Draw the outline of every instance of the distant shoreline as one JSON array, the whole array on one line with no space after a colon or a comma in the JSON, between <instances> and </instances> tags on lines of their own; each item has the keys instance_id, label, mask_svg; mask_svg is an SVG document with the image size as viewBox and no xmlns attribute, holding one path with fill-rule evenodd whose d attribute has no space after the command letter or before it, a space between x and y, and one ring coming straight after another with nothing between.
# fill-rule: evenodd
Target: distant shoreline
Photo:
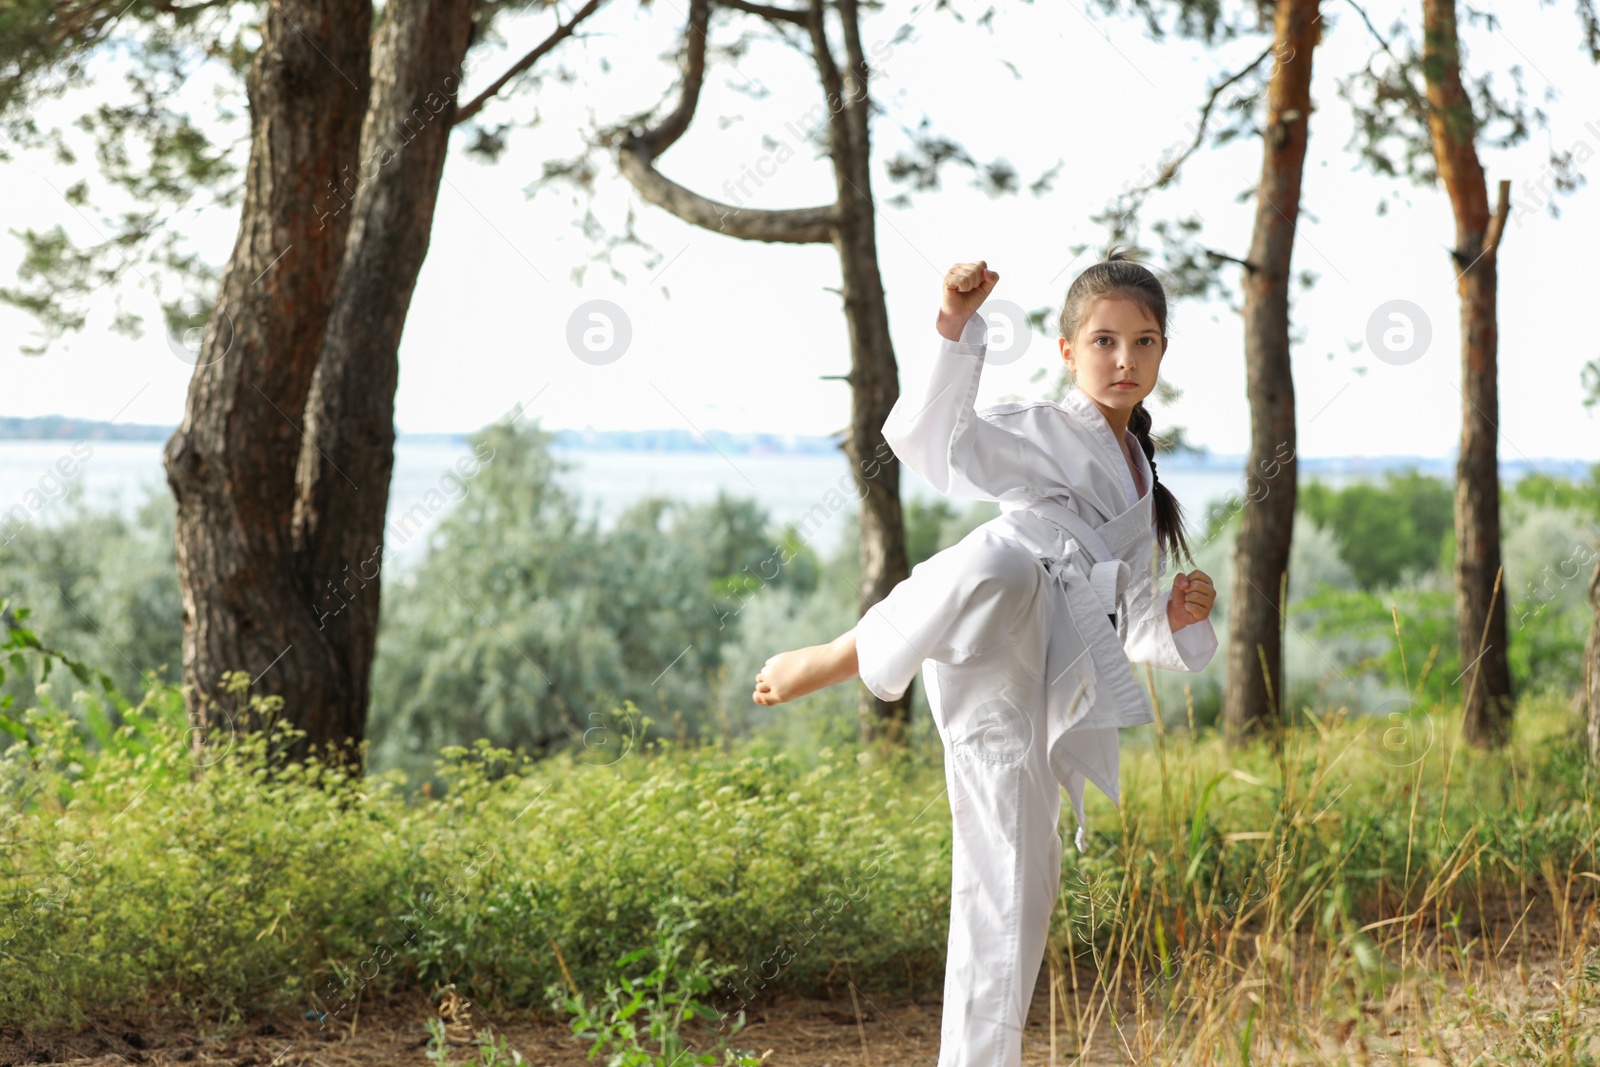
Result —
<instances>
[{"instance_id":1,"label":"distant shoreline","mask_svg":"<svg viewBox=\"0 0 1600 1067\"><path fill-rule=\"evenodd\" d=\"M571 451L762 456L842 455L839 436L707 431L705 437L684 428L662 428L632 431L552 430L554 447ZM146 424L115 423L61 416L0 417L0 442L83 440L117 442L164 442L177 427ZM1379 475L1390 470L1412 469L1453 481L1456 473L1454 453L1443 457L1401 455L1385 456L1303 457L1299 466L1305 474ZM1579 479L1584 478L1592 462L1568 458L1502 459L1499 465L1503 478L1516 478L1536 471ZM1165 468L1236 470L1246 464L1246 456L1206 452L1165 456L1160 460ZM409 445L467 445L468 433L399 433L398 443Z\"/></svg>"},{"instance_id":2,"label":"distant shoreline","mask_svg":"<svg viewBox=\"0 0 1600 1067\"><path fill-rule=\"evenodd\" d=\"M793 435L762 433L735 433L719 430L707 431L705 439L687 429L667 428L634 431L552 430L555 446L570 449L617 451L676 452L710 452L717 450L746 455L835 454L839 449L839 438L822 435ZM0 417L0 440L166 441L177 426L110 422L61 416ZM397 438L404 443L466 444L470 433L400 433Z\"/></svg>"}]
</instances>

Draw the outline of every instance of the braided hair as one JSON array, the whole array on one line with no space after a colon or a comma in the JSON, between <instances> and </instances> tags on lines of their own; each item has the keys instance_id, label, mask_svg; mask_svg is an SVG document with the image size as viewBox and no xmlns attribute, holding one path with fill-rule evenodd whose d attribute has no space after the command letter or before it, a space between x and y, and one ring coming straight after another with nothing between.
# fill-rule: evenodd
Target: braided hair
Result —
<instances>
[{"instance_id":1,"label":"braided hair","mask_svg":"<svg viewBox=\"0 0 1600 1067\"><path fill-rule=\"evenodd\" d=\"M1156 320L1164 341L1167 336L1167 303L1164 290L1156 276L1135 259L1132 251L1114 247L1104 259L1081 272L1069 287L1059 321L1061 336L1072 341L1096 302L1103 297L1113 296L1137 301ZM1151 435L1152 417L1142 400L1130 412L1128 428L1134 433L1148 460L1153 480L1151 490L1158 545L1166 556L1175 557L1179 552L1194 565L1185 535L1182 508L1173 493L1161 483L1156 473L1156 441Z\"/></svg>"}]
</instances>

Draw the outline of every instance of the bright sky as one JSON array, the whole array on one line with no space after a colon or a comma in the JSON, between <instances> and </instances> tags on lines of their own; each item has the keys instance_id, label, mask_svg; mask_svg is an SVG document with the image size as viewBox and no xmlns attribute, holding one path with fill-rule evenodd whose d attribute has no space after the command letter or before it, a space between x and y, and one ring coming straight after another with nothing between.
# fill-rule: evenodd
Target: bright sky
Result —
<instances>
[{"instance_id":1,"label":"bright sky","mask_svg":"<svg viewBox=\"0 0 1600 1067\"><path fill-rule=\"evenodd\" d=\"M610 3L561 54L581 76L491 105L486 120L541 118L496 165L467 158L459 129L402 344L396 425L406 432L473 430L524 401L546 428L676 428L827 434L848 425L849 399L842 381L850 362L834 248L744 242L686 225L636 196L605 155L593 211L606 230L621 234L631 205L638 235L661 251L659 263L631 245L615 253L626 285L593 263L581 288L571 276L596 247L580 230L588 204L565 186L525 195L546 161L576 154L579 129L674 98L683 6L672 0L643 9ZM1261 51L1261 37L1213 53L1181 41L1151 42L1138 22L1085 16L1081 2L999 5L992 32L909 0L894 0L863 25L869 53L880 57L872 92L889 113L874 120L879 253L903 387L922 380L933 357L940 278L951 263L982 258L1002 276L994 298L1054 311L1105 237L1087 218L1185 141L1207 83ZM1349 151L1351 120L1334 81L1359 68L1375 45L1352 7L1324 3L1331 29L1315 57L1311 148L1294 267L1321 275L1315 287L1294 297L1300 455L1449 455L1460 427L1458 305L1447 252L1455 230L1445 193L1366 176ZM1490 182L1510 177L1517 200L1500 255L1500 458L1600 458L1599 414L1581 407L1580 368L1600 352L1585 324L1596 291L1600 188L1556 198L1562 218L1551 219L1539 188L1551 149L1572 149L1585 172L1600 145L1600 75L1582 52L1572 6L1505 5L1501 29L1468 28L1470 74L1493 68L1501 95L1514 91L1505 69L1520 63L1529 103L1549 112L1552 130L1511 151L1483 150ZM693 126L658 164L666 174L709 197L766 209L830 201L834 176L800 137L822 115L820 89L807 59L783 44L756 43L734 65L716 57ZM147 317L142 341L110 333L113 294L99 293L86 329L37 358L19 354L36 325L22 312L0 306L1 415L59 414L147 423L178 423L192 367L172 354L152 291L135 280L120 290L124 306ZM1186 426L1192 442L1235 455L1248 449L1241 322L1224 304L1176 301L1163 377L1185 394L1155 422ZM1146 205L1146 221L1199 209L1206 245L1243 257L1249 246L1260 143L1250 138L1190 158L1181 186ZM981 162L1008 159L1026 184L1063 159L1051 193L990 199L970 185L965 168L946 166L942 190L915 194L909 209L882 203L900 191L883 169L923 118ZM60 194L94 162L87 151L75 171L34 155L0 168L7 229L61 225L81 245L108 231L100 218L74 210ZM1365 342L1376 313L1397 299L1420 307L1432 339L1415 361L1379 360ZM579 358L567 340L580 305L601 298L623 309L631 339L613 362ZM986 368L979 405L1039 394L1029 375L1060 360L1054 336L1038 335L1019 360ZM550 30L549 14L504 23L505 47L476 54L466 86L469 97ZM207 259L222 265L233 245L238 215L213 208L173 220ZM122 86L114 58L105 60L96 86L39 116L63 122ZM713 18L714 45L764 30L759 19L724 10ZM0 285L16 286L22 243L0 236ZM1414 22L1419 4L1373 3L1372 20L1385 31L1398 12ZM208 115L216 74L188 81L198 114ZM887 42L912 17L913 39ZM1075 261L1066 247L1082 240L1093 248Z\"/></svg>"}]
</instances>

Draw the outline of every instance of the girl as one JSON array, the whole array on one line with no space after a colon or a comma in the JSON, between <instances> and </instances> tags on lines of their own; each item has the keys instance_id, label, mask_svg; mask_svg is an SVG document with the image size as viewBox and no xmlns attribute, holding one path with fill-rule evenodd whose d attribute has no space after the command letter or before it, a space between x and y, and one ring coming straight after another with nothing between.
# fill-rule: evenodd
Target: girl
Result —
<instances>
[{"instance_id":1,"label":"girl","mask_svg":"<svg viewBox=\"0 0 1600 1067\"><path fill-rule=\"evenodd\" d=\"M1155 592L1170 553L1189 555L1177 499L1157 480L1149 414L1141 401L1152 392L1167 344L1165 293L1154 274L1116 250L1073 280L1060 317L1060 352L1076 381L1061 405L1043 401L972 408L986 349L986 322L976 313L999 279L983 260L954 265L946 274L937 325L941 339L930 385L921 395L901 395L883 426L883 435L902 461L945 496L999 502L1002 514L922 563L846 633L826 644L778 653L757 674L753 701L770 706L858 676L882 700L898 700L920 669L941 742L953 825L952 898L938 1067L1020 1067L1022 1029L1039 970L1060 875L1059 786L1066 788L1078 819L1077 848L1085 850L1084 783L1089 780L1118 803L1118 729L1155 721L1149 699L1130 667L1135 662L1170 670L1197 671L1208 665L1219 643L1209 618L1216 592L1203 571L1177 574L1172 588Z\"/></svg>"}]
</instances>

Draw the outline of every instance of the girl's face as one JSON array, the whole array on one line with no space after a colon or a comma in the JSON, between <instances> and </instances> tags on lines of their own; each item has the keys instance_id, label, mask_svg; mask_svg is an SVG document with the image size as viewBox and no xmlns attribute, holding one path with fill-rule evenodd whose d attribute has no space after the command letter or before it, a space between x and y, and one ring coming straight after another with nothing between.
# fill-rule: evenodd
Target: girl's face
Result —
<instances>
[{"instance_id":1,"label":"girl's face","mask_svg":"<svg viewBox=\"0 0 1600 1067\"><path fill-rule=\"evenodd\" d=\"M1112 295L1097 299L1072 342L1063 337L1059 341L1063 360L1076 374L1076 385L1102 408L1113 423L1124 425L1133 408L1153 391L1166 342L1156 321L1138 300Z\"/></svg>"}]
</instances>

